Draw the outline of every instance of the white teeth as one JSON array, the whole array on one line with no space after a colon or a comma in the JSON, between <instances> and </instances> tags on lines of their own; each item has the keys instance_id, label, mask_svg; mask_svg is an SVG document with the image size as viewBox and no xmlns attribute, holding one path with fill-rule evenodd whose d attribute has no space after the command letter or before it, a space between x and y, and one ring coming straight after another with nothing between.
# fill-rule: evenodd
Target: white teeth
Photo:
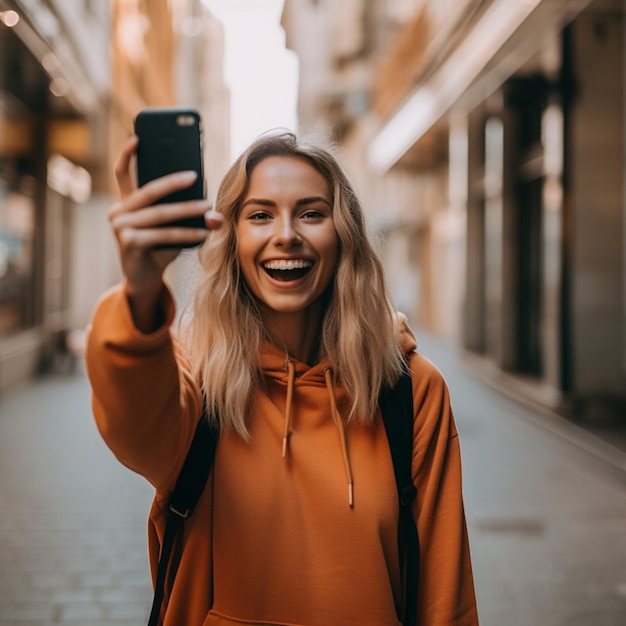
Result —
<instances>
[{"instance_id":1,"label":"white teeth","mask_svg":"<svg viewBox=\"0 0 626 626\"><path fill-rule=\"evenodd\" d=\"M312 266L312 261L303 259L299 259L295 260L274 260L264 263L264 268L271 270L280 270L284 271L286 270L303 269Z\"/></svg>"}]
</instances>

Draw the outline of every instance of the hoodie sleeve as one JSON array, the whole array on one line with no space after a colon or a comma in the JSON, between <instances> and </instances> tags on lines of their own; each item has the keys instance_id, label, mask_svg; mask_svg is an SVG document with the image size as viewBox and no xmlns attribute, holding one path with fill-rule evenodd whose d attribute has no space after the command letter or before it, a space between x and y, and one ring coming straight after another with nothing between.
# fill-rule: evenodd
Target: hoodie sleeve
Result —
<instances>
[{"instance_id":1,"label":"hoodie sleeve","mask_svg":"<svg viewBox=\"0 0 626 626\"><path fill-rule=\"evenodd\" d=\"M416 353L410 356L415 414L413 456L413 476L417 491L417 497L413 505L413 514L417 522L420 545L420 572L417 613L418 623L427 626L474 626L478 624L477 610L462 494L460 453L458 436L451 408L447 386L439 370L425 358Z\"/></svg>"},{"instance_id":2,"label":"hoodie sleeve","mask_svg":"<svg viewBox=\"0 0 626 626\"><path fill-rule=\"evenodd\" d=\"M97 426L106 443L121 462L132 470L144 476L162 493L170 491L181 467L201 411L201 396L171 338L169 328L174 317L174 304L169 292L165 288L162 295L163 308L167 313L166 323L155 332L147 335L140 332L134 325L125 293L120 285L104 295L96 308L88 332L86 359L87 372L92 386L92 407Z\"/></svg>"}]
</instances>

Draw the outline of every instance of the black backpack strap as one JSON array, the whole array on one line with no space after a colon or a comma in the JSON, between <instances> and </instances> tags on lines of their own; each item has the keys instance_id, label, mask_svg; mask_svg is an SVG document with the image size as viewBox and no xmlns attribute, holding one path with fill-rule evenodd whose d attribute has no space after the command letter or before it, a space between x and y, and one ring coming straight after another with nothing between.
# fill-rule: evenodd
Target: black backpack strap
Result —
<instances>
[{"instance_id":1,"label":"black backpack strap","mask_svg":"<svg viewBox=\"0 0 626 626\"><path fill-rule=\"evenodd\" d=\"M410 371L405 371L392 389L382 389L379 401L391 453L400 506L399 521L399 536L403 541L405 560L405 570L404 574L405 584L403 626L417 626L417 600L419 577L419 542L417 529L411 510L411 504L417 493L412 480L413 432L413 401Z\"/></svg>"},{"instance_id":2,"label":"black backpack strap","mask_svg":"<svg viewBox=\"0 0 626 626\"><path fill-rule=\"evenodd\" d=\"M154 590L154 597L149 619L148 626L158 626L164 592L166 575L175 539L182 527L184 520L191 515L206 484L214 460L216 447L219 436L219 431L208 419L206 412L203 412L198 424L191 444L182 468L168 503L169 510L159 560Z\"/></svg>"}]
</instances>

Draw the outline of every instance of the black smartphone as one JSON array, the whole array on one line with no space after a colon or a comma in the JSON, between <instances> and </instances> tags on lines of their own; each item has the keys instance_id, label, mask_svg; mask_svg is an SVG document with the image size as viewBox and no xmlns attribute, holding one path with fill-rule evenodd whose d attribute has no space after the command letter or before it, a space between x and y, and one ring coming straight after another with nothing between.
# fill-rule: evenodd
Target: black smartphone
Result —
<instances>
[{"instance_id":1,"label":"black smartphone","mask_svg":"<svg viewBox=\"0 0 626 626\"><path fill-rule=\"evenodd\" d=\"M177 202L205 198L205 187L203 171L201 118L197 110L190 108L154 108L143 109L135 118L135 133L139 139L136 155L138 185L142 186L153 179L178 171L191 170L196 171L198 177L192 186L163 197L160 202ZM187 218L174 221L170 225L205 228L203 216L195 218Z\"/></svg>"}]
</instances>

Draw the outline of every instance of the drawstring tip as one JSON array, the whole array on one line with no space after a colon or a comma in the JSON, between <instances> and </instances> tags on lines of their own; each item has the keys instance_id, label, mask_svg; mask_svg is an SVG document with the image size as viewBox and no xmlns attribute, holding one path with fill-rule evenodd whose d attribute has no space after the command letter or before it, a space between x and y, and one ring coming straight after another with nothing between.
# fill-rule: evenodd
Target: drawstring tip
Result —
<instances>
[{"instance_id":1,"label":"drawstring tip","mask_svg":"<svg viewBox=\"0 0 626 626\"><path fill-rule=\"evenodd\" d=\"M351 482L348 486L348 493L349 505L352 509L354 505L353 487L353 485Z\"/></svg>"},{"instance_id":2,"label":"drawstring tip","mask_svg":"<svg viewBox=\"0 0 626 626\"><path fill-rule=\"evenodd\" d=\"M288 437L285 435L283 439L282 450L282 458L284 458L286 457L287 449Z\"/></svg>"}]
</instances>

